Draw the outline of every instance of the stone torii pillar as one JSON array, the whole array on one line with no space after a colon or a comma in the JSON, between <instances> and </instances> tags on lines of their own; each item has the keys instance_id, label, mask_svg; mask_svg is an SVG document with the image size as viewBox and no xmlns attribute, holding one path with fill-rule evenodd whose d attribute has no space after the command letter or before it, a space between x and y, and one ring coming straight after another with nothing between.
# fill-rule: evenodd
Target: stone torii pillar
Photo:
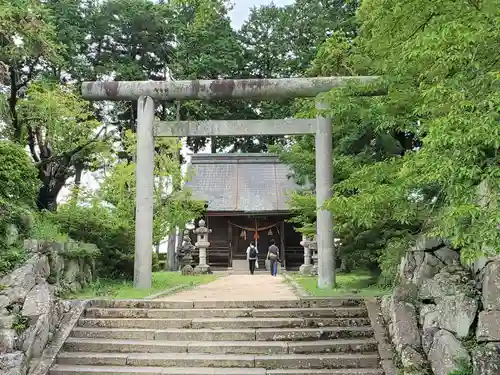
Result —
<instances>
[{"instance_id":1,"label":"stone torii pillar","mask_svg":"<svg viewBox=\"0 0 500 375\"><path fill-rule=\"evenodd\" d=\"M136 202L136 240L134 274L134 283L137 288L151 288L153 197L154 144L153 137L158 131L153 125L154 109L154 100L265 100L305 97L315 97L334 88L345 86L349 81L367 83L379 78L370 76L354 76L350 77L335 77L225 80L163 81L142 81L82 82L82 97L89 100L138 101L137 157L136 178L137 183ZM323 206L331 197L333 171L332 150L332 126L331 117L321 112L327 107L324 102L318 101L317 106L318 112L314 132L316 136L316 188L318 263L318 287L323 288L333 287L335 280L335 261L333 241L333 219L331 213ZM226 127L211 127L200 130L199 124L192 128L184 122L177 122L177 128L167 124L167 128L176 130L159 133L164 136L233 136L307 134L311 133L311 128L304 119L276 120L247 120L225 121ZM385 88L376 88L370 92L360 93L365 96L382 95L386 93ZM283 121L288 121L286 126L280 125ZM231 130L232 126L240 128ZM288 124L291 130L287 131Z\"/></svg>"},{"instance_id":2,"label":"stone torii pillar","mask_svg":"<svg viewBox=\"0 0 500 375\"><path fill-rule=\"evenodd\" d=\"M208 240L208 234L212 232L212 230L207 228L205 222L202 218L199 222L199 227L193 231L197 236L197 241L195 245L199 250L199 264L195 267L194 272L196 274L211 274L212 272L210 266L206 263L207 255L207 250L211 243Z\"/></svg>"},{"instance_id":3,"label":"stone torii pillar","mask_svg":"<svg viewBox=\"0 0 500 375\"><path fill-rule=\"evenodd\" d=\"M146 289L151 288L152 278L152 259L153 237L153 208L154 186L154 135L153 124L155 109L154 100L148 96L140 96L138 99L137 109L138 113L137 138L136 172L136 221L135 244L134 273L134 281L136 288Z\"/></svg>"}]
</instances>

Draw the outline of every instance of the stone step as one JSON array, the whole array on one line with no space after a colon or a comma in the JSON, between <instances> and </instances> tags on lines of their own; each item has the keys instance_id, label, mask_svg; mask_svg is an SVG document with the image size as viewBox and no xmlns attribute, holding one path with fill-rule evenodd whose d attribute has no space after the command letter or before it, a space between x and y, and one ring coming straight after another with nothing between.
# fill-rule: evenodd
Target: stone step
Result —
<instances>
[{"instance_id":1,"label":"stone step","mask_svg":"<svg viewBox=\"0 0 500 375\"><path fill-rule=\"evenodd\" d=\"M151 340L119 340L75 338L69 337L62 348L67 352L92 352L103 353L107 352L128 353L204 353L227 354L285 354L290 353L302 354L309 353L368 352L375 352L377 348L376 341L371 338L328 340L312 341L306 342L264 341L173 341Z\"/></svg>"},{"instance_id":2,"label":"stone step","mask_svg":"<svg viewBox=\"0 0 500 375\"><path fill-rule=\"evenodd\" d=\"M371 326L364 326L360 327L345 327L301 328L286 328L277 330L273 329L256 329L256 340L261 341L306 341L323 340L340 339L364 337L373 337L373 330Z\"/></svg>"},{"instance_id":3,"label":"stone step","mask_svg":"<svg viewBox=\"0 0 500 375\"><path fill-rule=\"evenodd\" d=\"M57 358L57 364L86 366L90 365L111 366L133 366L144 367L148 366L159 367L228 367L251 368L280 369L286 369L290 368L297 369L370 368L376 368L379 363L379 357L377 353L359 354L316 354L250 355L214 354L184 353L99 353L77 352L61 352Z\"/></svg>"},{"instance_id":4,"label":"stone step","mask_svg":"<svg viewBox=\"0 0 500 375\"><path fill-rule=\"evenodd\" d=\"M90 307L94 308L98 307L103 308L136 308L159 309L216 309L239 308L298 308L302 307L299 299L290 300L258 301L239 300L233 301L212 301L208 300L198 301L173 301L151 300L119 300L103 299L99 300L91 301Z\"/></svg>"},{"instance_id":5,"label":"stone step","mask_svg":"<svg viewBox=\"0 0 500 375\"><path fill-rule=\"evenodd\" d=\"M359 368L355 369L291 369L269 370L266 371L266 375L386 375L382 369L378 368Z\"/></svg>"},{"instance_id":6,"label":"stone step","mask_svg":"<svg viewBox=\"0 0 500 375\"><path fill-rule=\"evenodd\" d=\"M169 319L183 319L206 318L226 318L251 317L253 309L197 309L158 309L136 308L88 308L85 313L85 317L92 318L146 318Z\"/></svg>"},{"instance_id":7,"label":"stone step","mask_svg":"<svg viewBox=\"0 0 500 375\"><path fill-rule=\"evenodd\" d=\"M61 365L55 365L50 371L50 375L134 375L138 374L157 375L310 375L384 375L383 370L379 369L360 368L358 369L290 369L268 370L261 368L203 368L189 367L185 368L179 367L167 368L163 367L141 367L119 366L83 366Z\"/></svg>"},{"instance_id":8,"label":"stone step","mask_svg":"<svg viewBox=\"0 0 500 375\"><path fill-rule=\"evenodd\" d=\"M251 301L244 300L228 301L212 301L208 300L198 301L173 301L151 300L121 300L103 299L90 301L90 308L135 308L158 309L216 309L239 308L266 309L264 308L310 308L343 307L365 307L363 298L345 297L330 297L326 298L308 297L299 299L285 300Z\"/></svg>"},{"instance_id":9,"label":"stone step","mask_svg":"<svg viewBox=\"0 0 500 375\"><path fill-rule=\"evenodd\" d=\"M338 307L334 308L328 307L324 308L300 308L276 309L272 308L266 309L257 309L251 310L251 316L256 317L278 317L301 318L310 318L314 317L331 318L360 318L367 317L367 311L365 307Z\"/></svg>"},{"instance_id":10,"label":"stone step","mask_svg":"<svg viewBox=\"0 0 500 375\"><path fill-rule=\"evenodd\" d=\"M336 327L365 326L370 324L369 318L213 318L181 319L164 319L142 318L81 318L78 322L78 327L93 328L135 328L156 329L187 328L204 329L202 328L218 329L263 328L285 328L308 327L324 327L329 326Z\"/></svg>"},{"instance_id":11,"label":"stone step","mask_svg":"<svg viewBox=\"0 0 500 375\"><path fill-rule=\"evenodd\" d=\"M266 369L260 368L208 368L186 367L153 367L109 366L84 366L62 365L54 365L50 371L50 375L134 375L140 374L151 375L238 375L266 375Z\"/></svg>"},{"instance_id":12,"label":"stone step","mask_svg":"<svg viewBox=\"0 0 500 375\"><path fill-rule=\"evenodd\" d=\"M86 310L85 317L92 318L146 318L169 319L221 318L227 318L250 317L260 318L264 317L269 318L310 318L314 317L335 318L362 318L367 316L367 311L365 307L348 307L326 308L280 308L258 309L245 308L223 309L175 309L121 308L90 308Z\"/></svg>"},{"instance_id":13,"label":"stone step","mask_svg":"<svg viewBox=\"0 0 500 375\"><path fill-rule=\"evenodd\" d=\"M271 329L266 328L254 329L163 329L101 328L95 328L75 327L70 336L83 338L153 340L188 341L302 341L324 340L335 339L361 337L373 337L373 331L371 326L363 326L361 327L338 327L316 328L293 328Z\"/></svg>"}]
</instances>

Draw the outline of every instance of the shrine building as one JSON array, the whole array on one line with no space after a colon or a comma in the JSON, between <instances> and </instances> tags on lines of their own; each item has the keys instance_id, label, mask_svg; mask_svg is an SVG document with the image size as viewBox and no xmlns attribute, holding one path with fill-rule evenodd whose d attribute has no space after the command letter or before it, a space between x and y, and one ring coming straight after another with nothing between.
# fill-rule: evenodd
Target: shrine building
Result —
<instances>
[{"instance_id":1,"label":"shrine building","mask_svg":"<svg viewBox=\"0 0 500 375\"><path fill-rule=\"evenodd\" d=\"M287 203L289 193L300 188L291 177L291 170L279 161L277 156L270 154L256 154L232 153L230 154L192 154L189 167L192 171L192 179L184 185L192 192L194 199L206 202L207 208L204 219L208 228L213 231L209 236L210 246L207 253L207 263L214 269L247 269L246 250L251 240L255 240L260 254L259 261L259 268L264 269L265 256L271 239L279 246L284 267L289 270L297 270L303 262L303 248L300 244L302 237L287 220L292 216Z\"/></svg>"}]
</instances>

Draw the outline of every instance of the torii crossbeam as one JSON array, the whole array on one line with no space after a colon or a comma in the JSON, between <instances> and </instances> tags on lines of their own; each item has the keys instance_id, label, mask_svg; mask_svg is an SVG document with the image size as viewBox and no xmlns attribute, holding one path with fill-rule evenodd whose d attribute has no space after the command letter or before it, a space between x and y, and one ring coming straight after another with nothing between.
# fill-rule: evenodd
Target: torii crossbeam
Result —
<instances>
[{"instance_id":1,"label":"torii crossbeam","mask_svg":"<svg viewBox=\"0 0 500 375\"><path fill-rule=\"evenodd\" d=\"M333 226L333 218L331 212L325 209L324 204L332 197L333 171L332 148L332 119L323 112L329 105L317 99L318 112L315 123L310 120L267 120L201 121L161 122L154 124L155 100L229 100L242 99L265 100L300 97L315 97L332 89L344 86L350 82L370 83L379 77L356 76L354 77L333 77L266 79L170 81L140 81L84 82L82 86L82 94L85 99L93 100L132 101L138 100L137 155L136 178L136 226L134 280L136 288L150 288L152 279L151 270L152 264L154 139L155 136L227 136L315 134L316 164L317 245L318 253L318 288L334 287L335 281L335 256ZM364 95L373 95L382 94L383 90Z\"/></svg>"}]
</instances>

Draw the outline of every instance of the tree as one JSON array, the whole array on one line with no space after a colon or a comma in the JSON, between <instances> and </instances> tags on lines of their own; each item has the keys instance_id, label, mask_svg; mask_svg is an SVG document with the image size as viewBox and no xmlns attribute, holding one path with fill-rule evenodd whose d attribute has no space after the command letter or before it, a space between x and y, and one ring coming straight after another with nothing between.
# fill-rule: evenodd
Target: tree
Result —
<instances>
[{"instance_id":1,"label":"tree","mask_svg":"<svg viewBox=\"0 0 500 375\"><path fill-rule=\"evenodd\" d=\"M36 0L17 0L15 1L1 1L0 6L1 11L0 18L0 85L5 85L1 99L1 118L8 124L7 134L11 139L19 143L23 143L23 125L19 119L17 111L17 103L30 81L34 79L49 64L58 60L58 54L62 48L57 42L55 28L51 21L51 12L43 2Z\"/></svg>"},{"instance_id":2,"label":"tree","mask_svg":"<svg viewBox=\"0 0 500 375\"><path fill-rule=\"evenodd\" d=\"M69 86L63 86L50 82L42 81L30 85L27 92L26 98L19 102L19 118L22 122L26 130L30 152L38 170L38 176L42 184L37 196L37 204L40 209L56 210L57 204L57 196L67 180L75 175L77 165L83 162L84 158L101 146L104 140L101 136L103 129L90 110L88 104L73 93L73 88Z\"/></svg>"},{"instance_id":3,"label":"tree","mask_svg":"<svg viewBox=\"0 0 500 375\"><path fill-rule=\"evenodd\" d=\"M9 141L0 141L0 179L1 183L0 194L0 200L5 201L10 201L14 203L20 203L28 206L33 206L34 202L34 198L39 188L39 182L37 178L37 171L32 162L31 158L24 149L18 145Z\"/></svg>"},{"instance_id":4,"label":"tree","mask_svg":"<svg viewBox=\"0 0 500 375\"><path fill-rule=\"evenodd\" d=\"M204 209L203 204L192 199L189 190L175 190L172 186L182 184L183 177L177 156L177 144L171 140L156 140L157 151L155 155L155 175L153 229L153 244L157 244L174 228L181 226L200 215ZM102 200L113 207L116 215L129 223L135 223L135 217L136 177L135 178L136 163L122 160L116 163L101 185L99 195ZM127 153L135 155L135 134L128 130L126 134Z\"/></svg>"},{"instance_id":5,"label":"tree","mask_svg":"<svg viewBox=\"0 0 500 375\"><path fill-rule=\"evenodd\" d=\"M393 176L389 189L384 189L385 199L372 199L373 212L389 202L387 196L398 197L398 205L391 215L400 223L412 216L421 215L425 218L421 229L450 239L455 247L461 247L464 260L474 259L485 247L498 248L500 233L496 227L500 217L500 207L494 204L482 208L477 202L477 188L484 180L490 185L493 199L500 190L499 166L500 130L498 115L500 78L498 74L500 61L494 52L500 47L498 1L488 0L480 3L444 1L437 7L417 8L421 5L417 0L398 5L398 12L388 12L388 4L382 5L377 1L365 1L360 8L360 46L371 58L378 73L392 75L388 100L410 110L417 119L401 129L415 134L421 141L422 147L406 154L399 163L394 163ZM374 167L359 172L373 181ZM380 198L381 183L375 185L371 195ZM381 123L385 129L393 129L402 123ZM366 194L360 194L357 204L366 203ZM397 32L390 25L398 24ZM415 94L405 97L411 89ZM409 117L404 113L397 118Z\"/></svg>"},{"instance_id":6,"label":"tree","mask_svg":"<svg viewBox=\"0 0 500 375\"><path fill-rule=\"evenodd\" d=\"M351 96L360 88L355 86L334 90L325 97L332 103L330 113L334 119L334 160L335 164L334 195L328 206L335 216L335 230L352 251L356 248L370 248L382 266L393 270L400 257L391 255L403 250L409 235L422 232L449 238L454 246L462 248L463 259L472 259L485 247L498 248L500 234L496 226L500 217L497 205L478 206L476 191L479 184L486 181L492 198L499 192L498 177L500 128L498 120L498 60L493 52L499 47L498 15L494 11L494 1L486 1L481 6L466 2L459 4L447 0L437 8L421 6L418 1L383 3L377 0L364 1L359 11L359 35L353 40L347 35L337 35L326 41L318 53L312 67L314 75L337 71L380 75L389 89L385 97L365 98ZM305 164L311 161L313 145L303 138L281 153L283 160L292 165L297 175L314 179L314 172ZM295 206L310 225L314 223L313 194L301 194L292 198Z\"/></svg>"}]
</instances>

